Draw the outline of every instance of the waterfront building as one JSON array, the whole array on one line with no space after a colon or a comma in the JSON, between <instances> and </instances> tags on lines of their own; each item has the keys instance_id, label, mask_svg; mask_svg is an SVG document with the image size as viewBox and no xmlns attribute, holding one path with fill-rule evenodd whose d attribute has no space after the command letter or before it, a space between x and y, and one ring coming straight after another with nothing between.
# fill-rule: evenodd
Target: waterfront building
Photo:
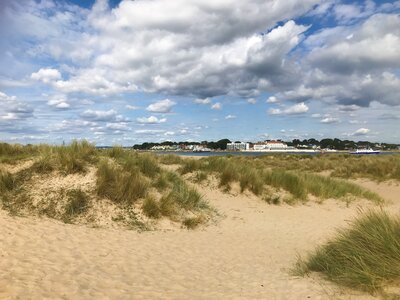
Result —
<instances>
[{"instance_id":1,"label":"waterfront building","mask_svg":"<svg viewBox=\"0 0 400 300\"><path fill-rule=\"evenodd\" d=\"M234 142L232 143L228 143L227 146L227 150L230 151L239 151L248 150L250 149L250 145L249 143L241 142Z\"/></svg>"}]
</instances>

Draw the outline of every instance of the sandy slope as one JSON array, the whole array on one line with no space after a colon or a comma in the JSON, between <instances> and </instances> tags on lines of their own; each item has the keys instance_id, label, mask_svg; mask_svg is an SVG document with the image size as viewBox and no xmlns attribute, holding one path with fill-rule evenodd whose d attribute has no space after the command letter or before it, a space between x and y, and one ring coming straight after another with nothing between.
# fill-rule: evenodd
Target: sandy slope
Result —
<instances>
[{"instance_id":1,"label":"sandy slope","mask_svg":"<svg viewBox=\"0 0 400 300\"><path fill-rule=\"evenodd\" d=\"M322 205L315 204L297 207L268 205L248 194L236 196L225 194L215 189L202 187L203 194L225 217L216 225L194 231L180 230L137 233L133 231L106 229L96 229L80 226L64 224L46 219L14 218L0 211L0 299L45 299L214 299L367 299L372 297L347 290L342 290L318 278L297 278L289 275L288 270L295 262L297 253L303 254L328 238L336 227L342 226L357 213L358 205L354 204L348 208L343 204L328 202ZM400 195L400 186L391 186L395 194ZM394 203L389 207L398 211L398 203Z\"/></svg>"}]
</instances>

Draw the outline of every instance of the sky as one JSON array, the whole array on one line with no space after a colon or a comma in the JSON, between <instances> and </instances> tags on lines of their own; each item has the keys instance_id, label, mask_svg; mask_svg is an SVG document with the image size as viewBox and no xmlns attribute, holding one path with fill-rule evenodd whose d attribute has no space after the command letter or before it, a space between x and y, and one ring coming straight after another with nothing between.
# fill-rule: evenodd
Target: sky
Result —
<instances>
[{"instance_id":1,"label":"sky","mask_svg":"<svg viewBox=\"0 0 400 300\"><path fill-rule=\"evenodd\" d=\"M109 0L0 0L0 140L15 143L45 143L58 144L76 139L86 139L98 145L131 145L145 142L218 140L223 138L245 141L280 139L335 138L381 142L400 143L400 1L282 0Z\"/></svg>"}]
</instances>

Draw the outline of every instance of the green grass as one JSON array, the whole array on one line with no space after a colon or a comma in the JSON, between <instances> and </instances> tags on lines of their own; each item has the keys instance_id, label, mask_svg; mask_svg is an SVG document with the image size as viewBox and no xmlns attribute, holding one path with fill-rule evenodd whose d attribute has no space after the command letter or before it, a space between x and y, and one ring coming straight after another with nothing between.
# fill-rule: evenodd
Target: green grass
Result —
<instances>
[{"instance_id":1,"label":"green grass","mask_svg":"<svg viewBox=\"0 0 400 300\"><path fill-rule=\"evenodd\" d=\"M118 166L103 159L98 165L96 186L98 195L109 199L120 204L133 204L137 199L144 198L147 194L149 186L148 180L141 175L140 172L135 171L129 172L123 170Z\"/></svg>"},{"instance_id":2,"label":"green grass","mask_svg":"<svg viewBox=\"0 0 400 300\"><path fill-rule=\"evenodd\" d=\"M207 204L203 201L202 196L198 193L196 189L190 187L182 181L175 184L170 193L166 197L174 200L174 201L178 206L187 210L196 210L204 208L207 208Z\"/></svg>"},{"instance_id":3,"label":"green grass","mask_svg":"<svg viewBox=\"0 0 400 300\"><path fill-rule=\"evenodd\" d=\"M169 165L174 164L181 164L183 160L180 156L172 154L165 154L163 155L159 155L158 158L159 162L163 164Z\"/></svg>"},{"instance_id":4,"label":"green grass","mask_svg":"<svg viewBox=\"0 0 400 300\"><path fill-rule=\"evenodd\" d=\"M80 189L72 189L67 192L68 201L65 207L65 216L72 218L76 216L85 212L88 208L88 197L86 193Z\"/></svg>"},{"instance_id":5,"label":"green grass","mask_svg":"<svg viewBox=\"0 0 400 300\"><path fill-rule=\"evenodd\" d=\"M297 275L304 275L310 272L321 272L328 279L341 285L367 291L373 293L382 289L382 287L400 279L400 218L391 216L383 211L370 211L353 221L348 229L339 231L336 236L307 257L304 261L300 258L293 272Z\"/></svg>"},{"instance_id":6,"label":"green grass","mask_svg":"<svg viewBox=\"0 0 400 300\"><path fill-rule=\"evenodd\" d=\"M284 190L292 195L281 200L287 203L294 204L299 201L304 202L308 201L310 194L323 200L331 198L336 199L342 199L348 201L355 198L364 198L379 203L384 201L376 194L364 189L357 185L350 182L320 175L300 170L290 170L299 162L314 161L312 157L306 156L302 156L276 155L259 158L239 157L213 157L197 160L193 160L189 159L183 163L180 169L181 174L197 172L195 175L200 172L207 174L212 173L216 174L219 178L220 187L229 190L232 182L239 182L241 191L250 190L256 195L262 196L265 192L267 186L275 188L277 190ZM287 170L281 167L283 158L287 160L286 162ZM336 158L333 162L337 163Z\"/></svg>"},{"instance_id":7,"label":"green grass","mask_svg":"<svg viewBox=\"0 0 400 300\"><path fill-rule=\"evenodd\" d=\"M205 222L205 220L204 216L200 215L201 216L190 217L183 220L182 224L188 229L193 229L197 228L197 227Z\"/></svg>"},{"instance_id":8,"label":"green grass","mask_svg":"<svg viewBox=\"0 0 400 300\"><path fill-rule=\"evenodd\" d=\"M161 210L159 205L157 201L154 197L148 196L144 201L142 207L143 212L146 216L150 218L157 219L161 217Z\"/></svg>"},{"instance_id":9,"label":"green grass","mask_svg":"<svg viewBox=\"0 0 400 300\"><path fill-rule=\"evenodd\" d=\"M1 170L0 171L0 196L4 193L12 191L16 186L16 181L14 176L8 172Z\"/></svg>"}]
</instances>

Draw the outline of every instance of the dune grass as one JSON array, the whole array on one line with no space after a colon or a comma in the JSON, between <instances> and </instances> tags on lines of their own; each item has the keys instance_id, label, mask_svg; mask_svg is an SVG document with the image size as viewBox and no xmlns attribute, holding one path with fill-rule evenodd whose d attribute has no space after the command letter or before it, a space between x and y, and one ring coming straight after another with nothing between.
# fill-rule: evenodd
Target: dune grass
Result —
<instances>
[{"instance_id":1,"label":"dune grass","mask_svg":"<svg viewBox=\"0 0 400 300\"><path fill-rule=\"evenodd\" d=\"M294 275L304 275L310 272L320 272L326 276L326 278L338 284L366 291L373 293L381 290L384 285L400 279L400 218L391 216L383 211L369 211L352 222L348 229L340 230L336 236L307 257L305 260L299 259L294 270Z\"/></svg>"},{"instance_id":2,"label":"dune grass","mask_svg":"<svg viewBox=\"0 0 400 300\"><path fill-rule=\"evenodd\" d=\"M168 165L177 164L181 164L183 160L180 156L172 154L163 154L158 156L158 159L160 163Z\"/></svg>"},{"instance_id":3,"label":"dune grass","mask_svg":"<svg viewBox=\"0 0 400 300\"><path fill-rule=\"evenodd\" d=\"M80 189L72 189L67 192L68 201L65 207L65 215L69 217L74 217L80 214L85 212L88 208L88 196L85 192Z\"/></svg>"},{"instance_id":4,"label":"dune grass","mask_svg":"<svg viewBox=\"0 0 400 300\"><path fill-rule=\"evenodd\" d=\"M131 204L140 198L144 198L147 194L149 185L148 180L141 175L141 173L131 168L129 172L123 170L118 166L106 160L103 160L99 163L96 175L97 175L96 187L98 196L104 197L121 204Z\"/></svg>"},{"instance_id":5,"label":"dune grass","mask_svg":"<svg viewBox=\"0 0 400 300\"><path fill-rule=\"evenodd\" d=\"M197 160L188 159L182 162L182 167L178 170L183 174L188 173L201 172L205 174L214 173L219 179L219 186L229 191L232 182L238 182L243 193L246 189L257 195L261 196L268 192L267 187L272 187L279 191L280 189L290 193L291 197L284 197L283 202L293 204L300 201L305 202L309 200L309 196L312 195L322 200L331 198L338 199L344 199L348 202L351 197L356 198L364 198L379 203L384 201L376 194L364 189L357 185L350 182L320 175L300 170L289 170L279 167L282 156L268 156L268 158L230 157L213 157ZM309 158L305 156L295 157L289 155L286 163L289 167L291 161L308 160ZM265 160L279 160L279 162L274 162L274 167L270 168L266 166ZM274 195L264 196L265 199L272 199ZM269 200L267 201L272 203L275 201Z\"/></svg>"},{"instance_id":6,"label":"dune grass","mask_svg":"<svg viewBox=\"0 0 400 300\"><path fill-rule=\"evenodd\" d=\"M157 201L154 197L150 196L147 196L142 205L142 209L145 215L150 218L157 219L161 217L161 210L159 205Z\"/></svg>"},{"instance_id":7,"label":"dune grass","mask_svg":"<svg viewBox=\"0 0 400 300\"><path fill-rule=\"evenodd\" d=\"M0 169L0 197L1 195L2 194L8 192L14 189L16 185L16 181L14 176L8 172L5 171Z\"/></svg>"},{"instance_id":8,"label":"dune grass","mask_svg":"<svg viewBox=\"0 0 400 300\"><path fill-rule=\"evenodd\" d=\"M299 170L312 172L331 171L332 176L344 178L368 178L377 181L382 181L391 179L400 180L400 154L384 155L362 156L358 156L347 154L307 155L298 155L276 154L274 155L264 155L260 159L266 168L284 168L287 170Z\"/></svg>"}]
</instances>

